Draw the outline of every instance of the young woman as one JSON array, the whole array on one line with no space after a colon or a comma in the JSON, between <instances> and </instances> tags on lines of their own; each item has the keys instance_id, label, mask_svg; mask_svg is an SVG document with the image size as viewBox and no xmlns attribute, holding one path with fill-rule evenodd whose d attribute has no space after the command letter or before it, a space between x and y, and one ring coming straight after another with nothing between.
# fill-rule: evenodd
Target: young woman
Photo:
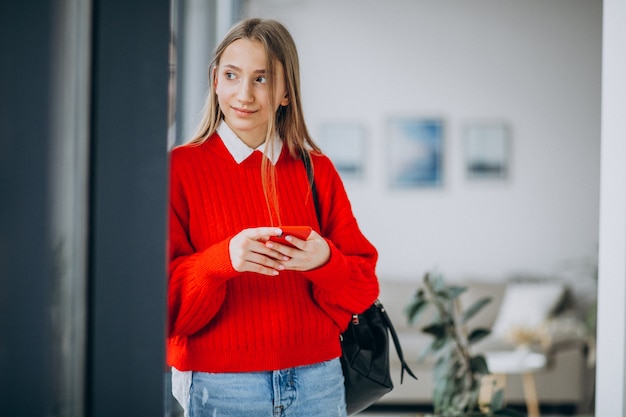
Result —
<instances>
[{"instance_id":1,"label":"young woman","mask_svg":"<svg viewBox=\"0 0 626 417\"><path fill-rule=\"evenodd\" d=\"M235 25L218 47L210 67L210 86L205 115L192 142L174 149L171 154L169 250L170 256L168 362L173 368L173 392L188 416L310 416L339 417L346 415L342 373L340 337L353 313L363 312L378 297L378 283L375 273L377 252L360 231L338 173L311 138L306 127L301 106L298 54L292 38L284 26L273 20L248 19ZM309 226L313 229L305 239L287 236L288 245L269 239L282 234L284 226ZM317 209L303 159L311 160L318 202Z\"/></svg>"}]
</instances>

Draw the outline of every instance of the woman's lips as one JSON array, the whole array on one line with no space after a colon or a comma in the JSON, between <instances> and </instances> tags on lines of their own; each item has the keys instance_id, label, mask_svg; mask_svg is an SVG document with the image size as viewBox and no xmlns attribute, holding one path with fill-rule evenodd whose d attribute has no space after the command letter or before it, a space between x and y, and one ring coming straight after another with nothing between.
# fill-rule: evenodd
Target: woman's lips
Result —
<instances>
[{"instance_id":1,"label":"woman's lips","mask_svg":"<svg viewBox=\"0 0 626 417\"><path fill-rule=\"evenodd\" d=\"M233 111L237 114L244 117L255 113L255 110L246 109L240 108L232 107Z\"/></svg>"}]
</instances>

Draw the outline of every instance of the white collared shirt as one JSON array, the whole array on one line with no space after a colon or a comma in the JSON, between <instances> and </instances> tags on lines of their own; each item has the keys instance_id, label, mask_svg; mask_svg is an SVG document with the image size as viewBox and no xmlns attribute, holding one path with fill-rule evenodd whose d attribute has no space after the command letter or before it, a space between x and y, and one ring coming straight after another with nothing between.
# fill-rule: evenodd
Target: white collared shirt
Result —
<instances>
[{"instance_id":1,"label":"white collared shirt","mask_svg":"<svg viewBox=\"0 0 626 417\"><path fill-rule=\"evenodd\" d=\"M282 140L276 134L272 151L268 152L266 148L266 142L263 143L255 149L251 148L242 140L235 133L226 123L222 121L217 128L217 132L222 141L237 163L239 164L249 157L255 150L261 151L275 165L282 151Z\"/></svg>"}]
</instances>

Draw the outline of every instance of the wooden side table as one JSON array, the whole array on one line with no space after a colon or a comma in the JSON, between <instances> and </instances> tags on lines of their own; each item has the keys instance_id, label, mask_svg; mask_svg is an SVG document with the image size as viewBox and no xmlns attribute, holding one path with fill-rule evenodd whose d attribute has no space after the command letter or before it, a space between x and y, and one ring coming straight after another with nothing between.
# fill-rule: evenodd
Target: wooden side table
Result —
<instances>
[{"instance_id":1,"label":"wooden side table","mask_svg":"<svg viewBox=\"0 0 626 417\"><path fill-rule=\"evenodd\" d=\"M496 351L484 353L485 358L489 369L503 389L506 384L506 376L514 374L521 375L522 379L525 400L528 413L528 417L540 417L539 403L537 394L534 373L546 368L547 360L546 355L521 348L513 351Z\"/></svg>"}]
</instances>

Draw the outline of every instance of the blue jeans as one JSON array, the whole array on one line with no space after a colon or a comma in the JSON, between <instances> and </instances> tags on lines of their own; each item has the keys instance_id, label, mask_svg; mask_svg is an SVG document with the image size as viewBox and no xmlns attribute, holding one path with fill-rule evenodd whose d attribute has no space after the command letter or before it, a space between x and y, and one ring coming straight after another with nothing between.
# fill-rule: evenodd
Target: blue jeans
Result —
<instances>
[{"instance_id":1,"label":"blue jeans","mask_svg":"<svg viewBox=\"0 0 626 417\"><path fill-rule=\"evenodd\" d=\"M191 372L186 380L189 385L188 395L176 395L182 388L174 386L175 395L185 410L185 417L347 417L346 411L343 375L339 358L327 362L276 371L244 373L213 373ZM174 377L174 385L180 385ZM173 370L180 376L180 371Z\"/></svg>"}]
</instances>

